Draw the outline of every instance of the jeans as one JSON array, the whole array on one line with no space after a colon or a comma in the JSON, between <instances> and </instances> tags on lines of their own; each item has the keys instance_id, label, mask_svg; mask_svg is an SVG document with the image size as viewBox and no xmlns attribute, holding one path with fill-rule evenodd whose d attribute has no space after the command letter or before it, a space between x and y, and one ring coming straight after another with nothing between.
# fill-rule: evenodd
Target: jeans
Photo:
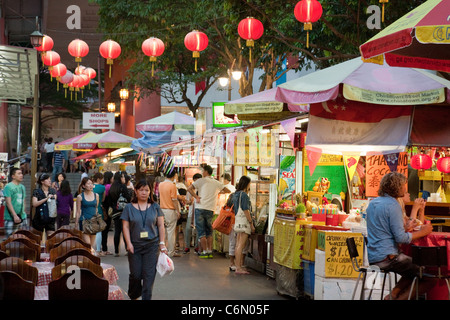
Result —
<instances>
[{"instance_id":1,"label":"jeans","mask_svg":"<svg viewBox=\"0 0 450 320\"><path fill-rule=\"evenodd\" d=\"M57 175L63 171L63 170L62 166L57 166L56 164L53 168L52 173L52 181L57 181Z\"/></svg>"},{"instance_id":2,"label":"jeans","mask_svg":"<svg viewBox=\"0 0 450 320\"><path fill-rule=\"evenodd\" d=\"M152 240L146 245L134 247L134 253L128 253L129 269L130 267L128 295L129 295L130 299L136 299L142 295L142 300L151 300L153 286L156 274L156 267L159 254L159 239L157 238Z\"/></svg>"},{"instance_id":3,"label":"jeans","mask_svg":"<svg viewBox=\"0 0 450 320\"><path fill-rule=\"evenodd\" d=\"M197 233L199 239L203 237L208 237L212 236L212 220L214 213L213 211L202 209L197 209L196 207L195 212L195 217Z\"/></svg>"}]
</instances>

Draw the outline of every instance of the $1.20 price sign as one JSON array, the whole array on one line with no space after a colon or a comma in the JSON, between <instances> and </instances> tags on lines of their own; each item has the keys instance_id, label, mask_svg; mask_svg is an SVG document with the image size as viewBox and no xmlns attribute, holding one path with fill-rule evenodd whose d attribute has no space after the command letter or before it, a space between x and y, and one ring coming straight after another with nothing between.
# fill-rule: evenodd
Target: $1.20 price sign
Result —
<instances>
[{"instance_id":1,"label":"$1.20 price sign","mask_svg":"<svg viewBox=\"0 0 450 320\"><path fill-rule=\"evenodd\" d=\"M358 252L358 261L359 265L362 265L363 249L363 237L361 233L340 232L330 231L319 231L319 242L323 242L319 244L325 251L325 277L340 278L353 278L358 276L358 274L353 268L350 256L349 255L346 242L346 238L350 237L354 237Z\"/></svg>"}]
</instances>

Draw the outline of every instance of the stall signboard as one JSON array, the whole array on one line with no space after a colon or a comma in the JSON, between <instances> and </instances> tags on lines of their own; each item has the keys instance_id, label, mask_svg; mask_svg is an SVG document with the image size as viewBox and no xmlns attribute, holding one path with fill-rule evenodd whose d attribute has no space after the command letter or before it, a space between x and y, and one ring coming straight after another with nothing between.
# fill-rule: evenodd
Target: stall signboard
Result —
<instances>
[{"instance_id":1,"label":"stall signboard","mask_svg":"<svg viewBox=\"0 0 450 320\"><path fill-rule=\"evenodd\" d=\"M388 155L378 154L373 154L367 153L366 160L366 197L377 197L378 193L379 185L382 177L388 173L392 171L396 171L408 177L408 157L406 152L397 153Z\"/></svg>"},{"instance_id":2,"label":"stall signboard","mask_svg":"<svg viewBox=\"0 0 450 320\"><path fill-rule=\"evenodd\" d=\"M281 193L281 197L284 198L291 196L295 191L296 174L295 169L296 168L295 163L295 156L281 155L280 158L279 182L279 189Z\"/></svg>"},{"instance_id":3,"label":"stall signboard","mask_svg":"<svg viewBox=\"0 0 450 320\"><path fill-rule=\"evenodd\" d=\"M346 193L348 188L346 174L344 166L343 155L322 154L312 175L309 174L309 165L306 151L303 154L303 162L304 166L303 173L303 184L304 188L303 192L312 191L316 183L322 178L326 178L330 181L330 185L327 191L327 194L340 194L341 192Z\"/></svg>"},{"instance_id":4,"label":"stall signboard","mask_svg":"<svg viewBox=\"0 0 450 320\"><path fill-rule=\"evenodd\" d=\"M262 133L260 131L256 134L251 134L248 132L240 132L236 134L234 156L234 165L253 166L259 166L274 167L276 163L275 156L275 136L271 133Z\"/></svg>"},{"instance_id":5,"label":"stall signboard","mask_svg":"<svg viewBox=\"0 0 450 320\"><path fill-rule=\"evenodd\" d=\"M242 125L242 121L238 119L236 114L235 113L233 118L224 115L224 107L225 103L223 102L215 102L212 106L213 127L238 127Z\"/></svg>"},{"instance_id":6,"label":"stall signboard","mask_svg":"<svg viewBox=\"0 0 450 320\"><path fill-rule=\"evenodd\" d=\"M113 113L93 113L83 112L83 129L114 129L115 127L115 114Z\"/></svg>"},{"instance_id":7,"label":"stall signboard","mask_svg":"<svg viewBox=\"0 0 450 320\"><path fill-rule=\"evenodd\" d=\"M278 264L282 265L291 269L302 269L301 258L303 254L305 239L305 229L307 224L320 225L324 225L325 222L300 220L290 220L278 218L275 218L273 223L274 237L274 262Z\"/></svg>"},{"instance_id":8,"label":"stall signboard","mask_svg":"<svg viewBox=\"0 0 450 320\"><path fill-rule=\"evenodd\" d=\"M358 272L354 270L351 259L348 252L346 241L347 238L352 237L354 238L358 253L358 261L359 265L362 265L363 249L364 238L362 234L358 233L342 231L332 231L318 230L318 249L325 252L325 277L334 278L354 278L358 276Z\"/></svg>"}]
</instances>

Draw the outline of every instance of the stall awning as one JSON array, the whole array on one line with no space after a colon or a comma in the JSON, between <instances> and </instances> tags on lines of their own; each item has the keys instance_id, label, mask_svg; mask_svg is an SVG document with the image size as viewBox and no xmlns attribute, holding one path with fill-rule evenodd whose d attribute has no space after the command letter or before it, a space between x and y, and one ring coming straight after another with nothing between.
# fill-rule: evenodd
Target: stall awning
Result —
<instances>
[{"instance_id":1,"label":"stall awning","mask_svg":"<svg viewBox=\"0 0 450 320\"><path fill-rule=\"evenodd\" d=\"M90 159L94 159L105 155L112 152L117 149L111 149L107 148L109 149L95 149L89 152L83 154L73 159L75 160Z\"/></svg>"},{"instance_id":2,"label":"stall awning","mask_svg":"<svg viewBox=\"0 0 450 320\"><path fill-rule=\"evenodd\" d=\"M0 102L26 105L28 99L34 97L35 76L38 72L37 59L37 52L35 49L1 45L0 46Z\"/></svg>"},{"instance_id":3,"label":"stall awning","mask_svg":"<svg viewBox=\"0 0 450 320\"><path fill-rule=\"evenodd\" d=\"M446 105L428 105L426 106L416 106L414 110L414 114L410 138L410 144L416 146L437 146L450 147L450 106Z\"/></svg>"}]
</instances>

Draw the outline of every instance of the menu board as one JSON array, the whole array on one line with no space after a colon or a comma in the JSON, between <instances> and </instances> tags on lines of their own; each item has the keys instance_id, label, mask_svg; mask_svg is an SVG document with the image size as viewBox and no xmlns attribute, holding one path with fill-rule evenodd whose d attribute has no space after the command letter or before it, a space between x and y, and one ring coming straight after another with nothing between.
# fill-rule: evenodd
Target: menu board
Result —
<instances>
[{"instance_id":1,"label":"menu board","mask_svg":"<svg viewBox=\"0 0 450 320\"><path fill-rule=\"evenodd\" d=\"M390 172L391 172L390 165L395 171L395 166L397 172L401 173L407 177L408 175L408 158L406 152L400 152L402 153L389 155L387 156L380 154L370 155L368 152L366 159L366 197L377 197L380 182L383 176ZM386 161L386 159L391 160L396 166L391 164Z\"/></svg>"},{"instance_id":2,"label":"menu board","mask_svg":"<svg viewBox=\"0 0 450 320\"><path fill-rule=\"evenodd\" d=\"M362 265L363 250L363 243L364 239L361 233L356 233L336 231L319 231L318 238L318 248L325 251L325 277L338 278L353 278L358 276L358 272L354 270L347 248L346 239L350 237L354 237L358 253L358 261L359 265Z\"/></svg>"}]
</instances>

